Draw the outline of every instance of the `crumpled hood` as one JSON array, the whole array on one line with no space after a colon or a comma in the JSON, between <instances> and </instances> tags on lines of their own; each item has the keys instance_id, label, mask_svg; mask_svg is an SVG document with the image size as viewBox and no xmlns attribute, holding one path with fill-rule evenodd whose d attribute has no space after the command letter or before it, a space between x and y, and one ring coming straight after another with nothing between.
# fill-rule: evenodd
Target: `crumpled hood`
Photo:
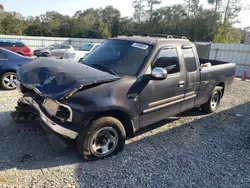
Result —
<instances>
[{"instance_id":1,"label":"crumpled hood","mask_svg":"<svg viewBox=\"0 0 250 188\"><path fill-rule=\"evenodd\" d=\"M27 87L32 89L44 97L48 97L54 99L61 99L65 97L71 93L80 89L85 86L94 84L115 81L121 78L118 76L107 73L80 63L70 63L69 61L49 58L38 58L31 62L24 65L18 69L17 73L19 81Z\"/></svg>"}]
</instances>

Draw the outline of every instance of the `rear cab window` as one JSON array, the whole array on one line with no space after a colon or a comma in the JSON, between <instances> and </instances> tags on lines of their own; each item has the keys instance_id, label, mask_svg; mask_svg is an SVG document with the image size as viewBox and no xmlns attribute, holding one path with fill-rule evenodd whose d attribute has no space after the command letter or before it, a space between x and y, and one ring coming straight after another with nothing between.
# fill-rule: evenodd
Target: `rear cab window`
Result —
<instances>
[{"instance_id":1,"label":"rear cab window","mask_svg":"<svg viewBox=\"0 0 250 188\"><path fill-rule=\"evenodd\" d=\"M195 72L197 69L197 64L195 56L193 49L194 48L190 48L186 49L182 49L183 54L186 67L187 71L190 72Z\"/></svg>"},{"instance_id":2,"label":"rear cab window","mask_svg":"<svg viewBox=\"0 0 250 188\"><path fill-rule=\"evenodd\" d=\"M153 66L153 68L158 67L160 67L166 70L167 70L168 74L175 74L180 72L180 66L179 59L177 51L178 50L174 47L163 47L159 52Z\"/></svg>"}]
</instances>

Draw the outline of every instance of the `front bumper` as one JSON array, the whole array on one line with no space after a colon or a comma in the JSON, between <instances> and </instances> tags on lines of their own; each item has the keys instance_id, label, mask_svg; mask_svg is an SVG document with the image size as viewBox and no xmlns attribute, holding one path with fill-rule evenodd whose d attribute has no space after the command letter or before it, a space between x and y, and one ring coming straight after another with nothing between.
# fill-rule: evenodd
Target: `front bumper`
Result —
<instances>
[{"instance_id":1,"label":"front bumper","mask_svg":"<svg viewBox=\"0 0 250 188\"><path fill-rule=\"evenodd\" d=\"M20 99L19 98L19 102L26 104L32 107L37 110L38 114L39 112L40 117L44 124L55 132L61 135L72 139L76 139L77 135L78 137L78 132L76 132L72 130L68 129L53 121L48 117L45 114L41 109L38 103L30 97L24 97Z\"/></svg>"}]
</instances>

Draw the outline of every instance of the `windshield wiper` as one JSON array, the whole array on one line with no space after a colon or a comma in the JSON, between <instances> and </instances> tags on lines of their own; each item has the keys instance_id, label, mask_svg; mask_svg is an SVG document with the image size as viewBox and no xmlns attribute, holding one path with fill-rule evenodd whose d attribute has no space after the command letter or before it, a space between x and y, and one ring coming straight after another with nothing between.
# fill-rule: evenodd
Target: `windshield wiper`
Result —
<instances>
[{"instance_id":1,"label":"windshield wiper","mask_svg":"<svg viewBox=\"0 0 250 188\"><path fill-rule=\"evenodd\" d=\"M118 74L111 69L101 64L90 64L92 65L87 65L95 68L101 69L114 75L118 76Z\"/></svg>"}]
</instances>

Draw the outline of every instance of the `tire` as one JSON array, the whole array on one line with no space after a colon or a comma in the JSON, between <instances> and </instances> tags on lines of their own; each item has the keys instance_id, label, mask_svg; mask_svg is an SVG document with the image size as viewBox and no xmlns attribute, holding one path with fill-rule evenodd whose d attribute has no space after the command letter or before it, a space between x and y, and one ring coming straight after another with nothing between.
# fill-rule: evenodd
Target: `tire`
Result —
<instances>
[{"instance_id":1,"label":"tire","mask_svg":"<svg viewBox=\"0 0 250 188\"><path fill-rule=\"evenodd\" d=\"M222 88L217 86L217 87L214 88L211 95L209 99L205 104L201 105L201 109L206 113L212 113L216 112L217 108L218 109L222 96Z\"/></svg>"},{"instance_id":2,"label":"tire","mask_svg":"<svg viewBox=\"0 0 250 188\"><path fill-rule=\"evenodd\" d=\"M84 160L89 161L97 160L115 155L123 149L125 144L126 137L126 133L124 128L122 124L118 119L111 117L102 117L93 121L81 131L77 138L77 148L79 153L80 153Z\"/></svg>"},{"instance_id":3,"label":"tire","mask_svg":"<svg viewBox=\"0 0 250 188\"><path fill-rule=\"evenodd\" d=\"M0 84L3 89L8 90L15 90L16 88L16 86L13 81L16 79L17 79L17 77L16 73L12 72L8 72L4 74L3 74L1 78L0 79Z\"/></svg>"},{"instance_id":4,"label":"tire","mask_svg":"<svg viewBox=\"0 0 250 188\"><path fill-rule=\"evenodd\" d=\"M50 57L49 53L46 52L42 54L42 57Z\"/></svg>"}]
</instances>

